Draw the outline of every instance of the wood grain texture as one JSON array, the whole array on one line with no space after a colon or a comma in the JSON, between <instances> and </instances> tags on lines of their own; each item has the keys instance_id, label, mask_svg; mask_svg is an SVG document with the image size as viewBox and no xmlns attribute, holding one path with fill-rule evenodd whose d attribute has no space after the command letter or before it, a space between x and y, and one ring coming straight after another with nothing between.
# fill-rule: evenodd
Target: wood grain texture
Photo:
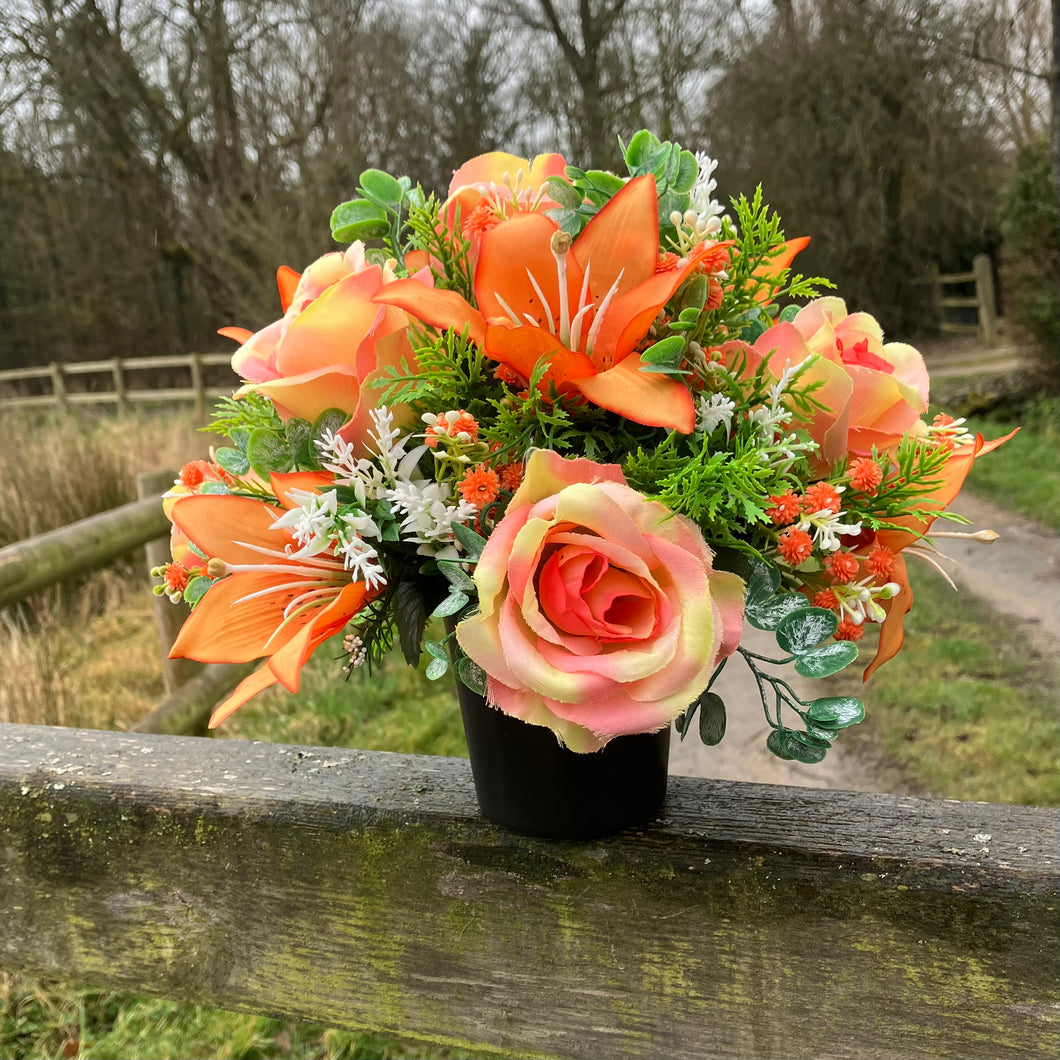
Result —
<instances>
[{"instance_id":1,"label":"wood grain texture","mask_svg":"<svg viewBox=\"0 0 1060 1060\"><path fill-rule=\"evenodd\" d=\"M503 833L478 817L467 763L452 759L6 725L0 727L0 965L103 985L518 1055L578 1057L1055 1057L1057 1050L1057 819L1049 810L673 778L664 816L649 828L590 843L550 843Z\"/></svg>"}]
</instances>

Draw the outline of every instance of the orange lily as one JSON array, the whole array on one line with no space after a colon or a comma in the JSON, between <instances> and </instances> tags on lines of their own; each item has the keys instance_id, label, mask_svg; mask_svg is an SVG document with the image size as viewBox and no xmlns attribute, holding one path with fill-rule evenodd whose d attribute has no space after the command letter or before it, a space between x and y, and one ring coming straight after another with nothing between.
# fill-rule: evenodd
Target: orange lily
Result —
<instances>
[{"instance_id":1,"label":"orange lily","mask_svg":"<svg viewBox=\"0 0 1060 1060\"><path fill-rule=\"evenodd\" d=\"M437 328L469 329L471 340L525 381L543 357L549 365L542 387L552 384L563 393L575 392L595 404L640 423L691 433L695 423L695 405L684 381L664 374L644 372L636 349L660 311L682 283L714 250L720 253L723 244L700 244L688 257L671 264L660 263L658 248L658 206L654 177L646 176L629 181L594 218L573 244L552 220L540 213L519 213L484 233L473 285L477 310L455 292L430 289L414 280L397 280L379 292L374 300L400 308Z\"/></svg>"},{"instance_id":2,"label":"orange lily","mask_svg":"<svg viewBox=\"0 0 1060 1060\"><path fill-rule=\"evenodd\" d=\"M909 584L904 557L897 553L923 538L935 520L957 496L975 459L997 448L1018 432L1014 431L1006 436L987 442L978 434L974 442L954 449L942 469L940 486L930 498L921 503L916 513L891 521L904 529L878 531L871 542L860 550L866 552L876 541L896 553L895 564L890 579L900 586L897 596L881 603L888 614L881 626L877 653L864 672L863 679L867 680L884 663L898 653L904 641L904 617L912 608L913 594Z\"/></svg>"},{"instance_id":3,"label":"orange lily","mask_svg":"<svg viewBox=\"0 0 1060 1060\"><path fill-rule=\"evenodd\" d=\"M298 556L298 544L288 529L273 527L283 509L253 498L218 495L190 495L179 499L172 507L173 524L210 559L207 569L220 575L185 622L169 655L207 662L246 662L265 657L265 664L244 680L212 714L209 725L213 728L260 691L279 682L290 691L298 690L301 669L318 646L345 626L375 594L362 582L355 582L332 550L308 557ZM291 481L276 484L281 498L292 485L312 487L311 476L277 476Z\"/></svg>"}]
</instances>

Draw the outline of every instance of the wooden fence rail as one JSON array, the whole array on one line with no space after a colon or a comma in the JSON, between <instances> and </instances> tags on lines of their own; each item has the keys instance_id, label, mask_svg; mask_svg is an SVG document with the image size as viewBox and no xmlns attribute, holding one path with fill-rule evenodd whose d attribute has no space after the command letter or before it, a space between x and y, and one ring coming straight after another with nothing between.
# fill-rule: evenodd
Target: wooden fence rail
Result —
<instances>
[{"instance_id":1,"label":"wooden fence rail","mask_svg":"<svg viewBox=\"0 0 1060 1060\"><path fill-rule=\"evenodd\" d=\"M230 365L231 353L190 353L186 355L132 358L119 358L90 362L53 363L47 366L1 370L0 375L0 391L28 382L48 383L49 392L36 394L0 393L0 408L66 407L71 405L112 404L123 414L132 404L183 402L193 402L198 419L206 418L208 398L227 396L239 385L238 377L232 372L231 382L224 386L205 386L203 367ZM187 370L191 376L188 387L147 387L131 388L128 384L127 372L149 373L174 368ZM96 376L92 390L71 388L69 382L75 378Z\"/></svg>"},{"instance_id":2,"label":"wooden fence rail","mask_svg":"<svg viewBox=\"0 0 1060 1060\"><path fill-rule=\"evenodd\" d=\"M660 821L606 841L549 843L502 832L477 815L468 764L451 758L0 725L0 966L72 981L388 1033L448 1046L492 1049L522 1057L871 1057L1054 1058L1058 1048L1058 835L1054 810L675 778Z\"/></svg>"},{"instance_id":3,"label":"wooden fence rail","mask_svg":"<svg viewBox=\"0 0 1060 1060\"><path fill-rule=\"evenodd\" d=\"M998 321L997 301L990 255L981 254L974 257L972 270L960 273L944 274L940 272L937 263L932 263L928 277L923 282L931 286L933 307L938 325L942 331L957 334L978 334L986 346L992 347L997 343ZM976 323L954 321L948 310L976 310ZM966 289L974 284L974 294L955 293L947 289L958 288Z\"/></svg>"},{"instance_id":4,"label":"wooden fence rail","mask_svg":"<svg viewBox=\"0 0 1060 1060\"><path fill-rule=\"evenodd\" d=\"M169 524L162 507L161 495L174 479L172 471L140 474L137 484L142 499L33 538L0 548L0 608L21 602L31 594L108 565L145 546L149 569L167 561ZM204 735L206 721L214 706L254 668L254 664L202 664L183 659L169 660L168 653L187 610L160 599L155 613L168 697L137 725L138 731Z\"/></svg>"}]
</instances>

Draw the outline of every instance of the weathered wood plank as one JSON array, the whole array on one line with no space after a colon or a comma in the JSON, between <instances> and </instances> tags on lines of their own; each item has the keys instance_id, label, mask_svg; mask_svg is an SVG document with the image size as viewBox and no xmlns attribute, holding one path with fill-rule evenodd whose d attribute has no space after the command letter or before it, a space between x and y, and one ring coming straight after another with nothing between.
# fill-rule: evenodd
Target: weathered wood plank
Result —
<instances>
[{"instance_id":1,"label":"weathered wood plank","mask_svg":"<svg viewBox=\"0 0 1060 1060\"><path fill-rule=\"evenodd\" d=\"M136 501L27 540L0 548L0 607L20 601L32 593L64 580L107 565L151 540L168 533L169 523L163 511L160 496L149 500Z\"/></svg>"},{"instance_id":2,"label":"weathered wood plank","mask_svg":"<svg viewBox=\"0 0 1060 1060\"><path fill-rule=\"evenodd\" d=\"M451 759L0 725L0 963L9 968L451 1044L472 1043L525 1057L1053 1057L1057 1047L1057 815L1047 810L672 778L665 816L651 827L593 843L551 843L502 833L477 816L467 763Z\"/></svg>"}]
</instances>

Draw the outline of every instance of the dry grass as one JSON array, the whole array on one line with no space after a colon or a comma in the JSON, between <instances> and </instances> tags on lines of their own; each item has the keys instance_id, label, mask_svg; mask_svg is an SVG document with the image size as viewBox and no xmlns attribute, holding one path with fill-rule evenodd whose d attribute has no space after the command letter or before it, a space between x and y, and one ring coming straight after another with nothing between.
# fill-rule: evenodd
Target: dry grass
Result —
<instances>
[{"instance_id":1,"label":"dry grass","mask_svg":"<svg viewBox=\"0 0 1060 1060\"><path fill-rule=\"evenodd\" d=\"M4 411L0 416L0 546L32 537L135 499L135 477L138 472L179 468L184 462L206 454L210 437L196 431L191 415L143 415L107 420L75 414L41 416Z\"/></svg>"},{"instance_id":2,"label":"dry grass","mask_svg":"<svg viewBox=\"0 0 1060 1060\"><path fill-rule=\"evenodd\" d=\"M98 728L126 728L145 715L164 695L146 568L142 560L133 559L90 576L76 586L57 587L34 595L19 607L0 611L0 658L4 676L0 684L0 721ZM140 416L108 421L74 414L39 416L4 412L0 418L0 546L23 540L136 499L135 475L141 471L173 469L208 452L209 438L196 431L190 415Z\"/></svg>"}]
</instances>

